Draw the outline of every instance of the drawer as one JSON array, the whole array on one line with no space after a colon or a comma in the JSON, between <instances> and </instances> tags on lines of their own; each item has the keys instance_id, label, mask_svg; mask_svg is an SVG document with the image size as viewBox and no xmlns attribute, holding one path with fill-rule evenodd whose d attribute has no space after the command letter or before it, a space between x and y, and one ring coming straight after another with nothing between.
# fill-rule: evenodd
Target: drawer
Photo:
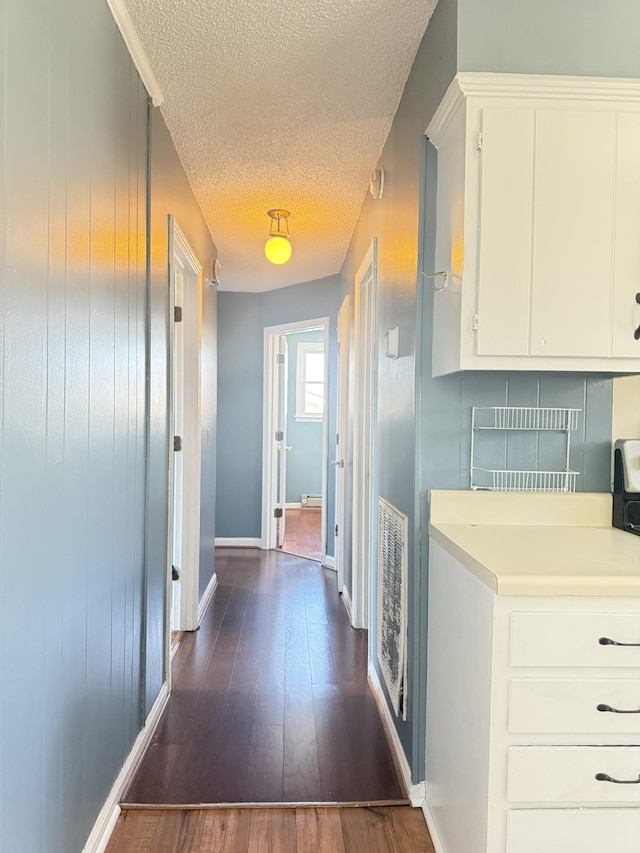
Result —
<instances>
[{"instance_id":1,"label":"drawer","mask_svg":"<svg viewBox=\"0 0 640 853\"><path fill-rule=\"evenodd\" d=\"M535 679L513 678L509 682L509 732L516 733L610 733L640 734L640 679ZM618 713L607 708L615 709L626 713Z\"/></svg>"},{"instance_id":2,"label":"drawer","mask_svg":"<svg viewBox=\"0 0 640 853\"><path fill-rule=\"evenodd\" d=\"M508 748L508 767L507 798L511 802L562 803L576 803L593 804L614 802L619 803L640 803L640 747L590 747L586 746L566 747L555 746L543 747L515 747ZM596 778L596 774L604 774L612 779L620 780L626 784ZM637 844L640 851L640 836Z\"/></svg>"},{"instance_id":3,"label":"drawer","mask_svg":"<svg viewBox=\"0 0 640 853\"><path fill-rule=\"evenodd\" d=\"M640 667L640 613L577 613L515 612L511 615L510 632L510 665L515 666L562 667L586 666L593 667ZM602 639L630 645L603 644Z\"/></svg>"},{"instance_id":4,"label":"drawer","mask_svg":"<svg viewBox=\"0 0 640 853\"><path fill-rule=\"evenodd\" d=\"M640 809L617 809L557 809L513 810L507 813L507 836L506 853L640 853Z\"/></svg>"}]
</instances>

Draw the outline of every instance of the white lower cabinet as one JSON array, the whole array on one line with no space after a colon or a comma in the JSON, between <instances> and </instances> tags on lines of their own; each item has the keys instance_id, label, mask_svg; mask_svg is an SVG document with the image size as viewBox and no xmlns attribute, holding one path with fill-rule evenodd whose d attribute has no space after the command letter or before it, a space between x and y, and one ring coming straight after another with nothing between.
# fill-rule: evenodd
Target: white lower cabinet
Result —
<instances>
[{"instance_id":1,"label":"white lower cabinet","mask_svg":"<svg viewBox=\"0 0 640 853\"><path fill-rule=\"evenodd\" d=\"M509 811L507 815L507 830L506 853L637 853L640 849L640 810L634 809L532 809Z\"/></svg>"},{"instance_id":2,"label":"white lower cabinet","mask_svg":"<svg viewBox=\"0 0 640 853\"><path fill-rule=\"evenodd\" d=\"M617 596L499 596L493 592L432 538L430 552L427 702L426 813L443 853L640 853L640 598Z\"/></svg>"}]
</instances>

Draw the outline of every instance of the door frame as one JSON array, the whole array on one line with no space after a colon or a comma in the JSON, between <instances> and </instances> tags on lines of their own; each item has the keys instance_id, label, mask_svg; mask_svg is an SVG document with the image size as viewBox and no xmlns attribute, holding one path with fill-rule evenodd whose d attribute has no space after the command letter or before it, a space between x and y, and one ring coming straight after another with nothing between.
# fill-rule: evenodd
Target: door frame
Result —
<instances>
[{"instance_id":1,"label":"door frame","mask_svg":"<svg viewBox=\"0 0 640 853\"><path fill-rule=\"evenodd\" d=\"M179 630L196 630L198 626L201 485L201 429L202 417L201 394L201 369L203 268L173 215L169 215L169 238L168 365L168 484L166 646L167 672L170 673L172 555L174 519L173 447L174 411L174 335L175 277L178 263L185 273L183 314L184 332L184 405L183 466L182 539L183 563L181 567L180 620Z\"/></svg>"},{"instance_id":2,"label":"door frame","mask_svg":"<svg viewBox=\"0 0 640 853\"><path fill-rule=\"evenodd\" d=\"M321 513L322 563L326 562L327 522L326 502L327 498L329 376L329 339L330 317L321 317L264 327L263 415L262 491L261 549L269 550L276 547L276 526L272 511L275 501L277 453L275 438L275 407L277 403L274 392L276 341L280 335L302 331L313 328L323 328L325 358L324 375L325 381L325 402L323 420L322 459L322 508Z\"/></svg>"},{"instance_id":3,"label":"door frame","mask_svg":"<svg viewBox=\"0 0 640 853\"><path fill-rule=\"evenodd\" d=\"M352 625L357 628L369 628L372 565L371 561L374 551L372 544L375 510L374 504L375 490L373 461L375 441L375 415L377 407L377 355L376 332L377 272L378 237L374 237L355 275L354 324L354 355L355 371L354 394L355 408L353 444L352 515L353 525L352 552ZM369 288L367 301L363 301L363 290L365 286Z\"/></svg>"},{"instance_id":4,"label":"door frame","mask_svg":"<svg viewBox=\"0 0 640 853\"><path fill-rule=\"evenodd\" d=\"M351 298L346 294L338 313L337 326L337 379L336 402L336 435L340 440L334 445L335 459L331 461L335 468L335 522L338 533L334 533L335 568L337 573L338 590L342 594L345 588L344 573L347 556L348 501L347 476L349 420L348 401L350 370L350 339L349 330Z\"/></svg>"}]
</instances>

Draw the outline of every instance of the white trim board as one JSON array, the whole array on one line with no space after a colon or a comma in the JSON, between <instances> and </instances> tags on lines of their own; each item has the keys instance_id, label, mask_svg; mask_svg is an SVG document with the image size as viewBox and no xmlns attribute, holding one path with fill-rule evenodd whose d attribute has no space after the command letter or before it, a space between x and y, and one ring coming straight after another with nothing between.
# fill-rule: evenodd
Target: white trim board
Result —
<instances>
[{"instance_id":1,"label":"white trim board","mask_svg":"<svg viewBox=\"0 0 640 853\"><path fill-rule=\"evenodd\" d=\"M345 584L343 587L341 595L342 601L348 616L350 624L353 626L353 613L351 597L348 589Z\"/></svg>"},{"instance_id":2,"label":"white trim board","mask_svg":"<svg viewBox=\"0 0 640 853\"><path fill-rule=\"evenodd\" d=\"M335 570L335 557L330 555L325 555L324 562L323 560L323 565L327 568L329 568Z\"/></svg>"},{"instance_id":3,"label":"white trim board","mask_svg":"<svg viewBox=\"0 0 640 853\"><path fill-rule=\"evenodd\" d=\"M164 97L150 62L124 0L106 0L117 27L144 86L152 100L153 106L158 107L164 102Z\"/></svg>"},{"instance_id":4,"label":"white trim board","mask_svg":"<svg viewBox=\"0 0 640 853\"><path fill-rule=\"evenodd\" d=\"M169 682L165 681L143 727L139 733L111 790L94 824L93 828L83 849L83 853L104 853L120 813L119 801L146 749L150 742L156 726L169 698Z\"/></svg>"},{"instance_id":5,"label":"white trim board","mask_svg":"<svg viewBox=\"0 0 640 853\"><path fill-rule=\"evenodd\" d=\"M435 853L446 853L444 846L439 836L433 815L428 804L428 799L426 797L421 806L429 832L434 847Z\"/></svg>"},{"instance_id":6,"label":"white trim board","mask_svg":"<svg viewBox=\"0 0 640 853\"><path fill-rule=\"evenodd\" d=\"M425 781L412 784L411 771L402 746L377 673L370 662L368 669L368 678L373 696L381 716L386 733L401 773L403 782L412 806L421 807L425 800Z\"/></svg>"},{"instance_id":7,"label":"white trim board","mask_svg":"<svg viewBox=\"0 0 640 853\"><path fill-rule=\"evenodd\" d=\"M301 509L302 505L301 506L301 502L287 502L285 505L285 509Z\"/></svg>"},{"instance_id":8,"label":"white trim board","mask_svg":"<svg viewBox=\"0 0 640 853\"><path fill-rule=\"evenodd\" d=\"M214 572L200 601L198 607L198 626L199 626L206 611L212 599L218 584L217 573Z\"/></svg>"},{"instance_id":9,"label":"white trim board","mask_svg":"<svg viewBox=\"0 0 640 853\"><path fill-rule=\"evenodd\" d=\"M215 537L215 547L250 548L262 548L262 540L259 538L237 537Z\"/></svg>"}]
</instances>

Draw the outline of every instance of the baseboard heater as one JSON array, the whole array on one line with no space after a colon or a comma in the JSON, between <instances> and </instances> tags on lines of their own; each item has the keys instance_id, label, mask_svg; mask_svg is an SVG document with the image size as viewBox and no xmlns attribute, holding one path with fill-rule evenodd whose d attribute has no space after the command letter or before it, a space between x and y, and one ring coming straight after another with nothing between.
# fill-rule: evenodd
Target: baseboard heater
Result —
<instances>
[{"instance_id":1,"label":"baseboard heater","mask_svg":"<svg viewBox=\"0 0 640 853\"><path fill-rule=\"evenodd\" d=\"M322 495L306 494L301 494L301 508L322 508Z\"/></svg>"}]
</instances>

